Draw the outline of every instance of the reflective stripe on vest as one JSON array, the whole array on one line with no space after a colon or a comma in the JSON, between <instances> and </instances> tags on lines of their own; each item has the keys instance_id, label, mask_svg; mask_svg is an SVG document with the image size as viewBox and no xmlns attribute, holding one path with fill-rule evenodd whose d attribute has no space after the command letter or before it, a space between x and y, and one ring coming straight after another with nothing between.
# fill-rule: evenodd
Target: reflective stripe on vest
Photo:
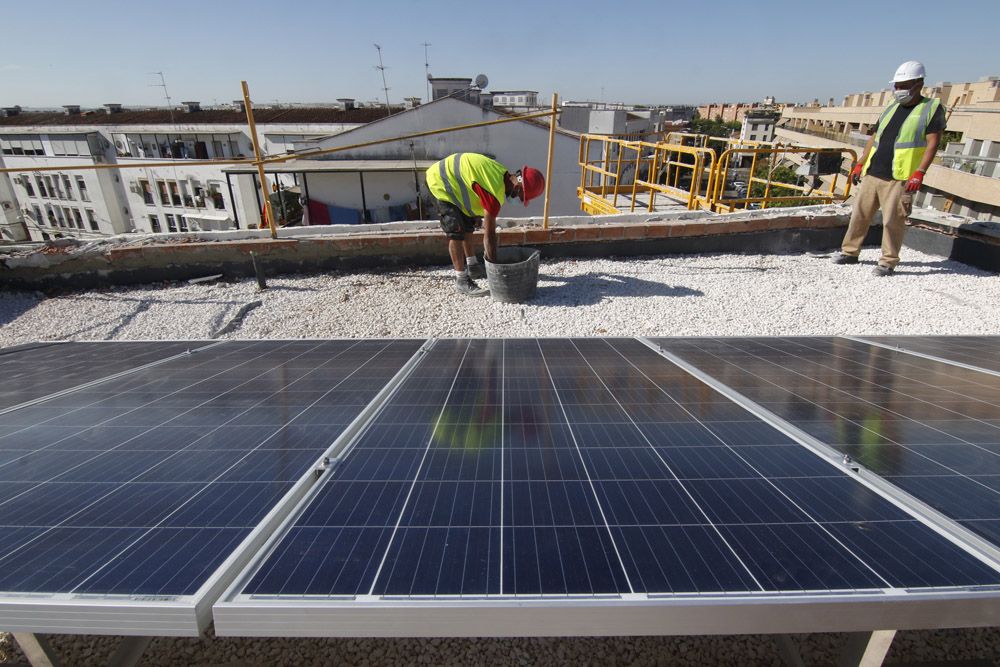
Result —
<instances>
[{"instance_id":1,"label":"reflective stripe on vest","mask_svg":"<svg viewBox=\"0 0 1000 667\"><path fill-rule=\"evenodd\" d=\"M892 176L894 180L907 180L919 167L927 146L927 126L940 104L940 100L924 98L910 113L900 127L893 147ZM874 143L864 166L863 174L867 174L871 162L878 148L884 130L899 107L898 102L894 102L880 115Z\"/></svg>"}]
</instances>

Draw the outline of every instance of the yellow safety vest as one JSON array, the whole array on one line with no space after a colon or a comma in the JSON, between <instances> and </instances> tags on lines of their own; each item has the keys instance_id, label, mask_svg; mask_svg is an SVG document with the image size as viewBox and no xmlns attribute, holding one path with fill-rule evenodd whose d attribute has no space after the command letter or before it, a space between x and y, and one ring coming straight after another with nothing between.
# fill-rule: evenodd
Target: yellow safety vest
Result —
<instances>
[{"instance_id":1,"label":"yellow safety vest","mask_svg":"<svg viewBox=\"0 0 1000 667\"><path fill-rule=\"evenodd\" d=\"M900 128L893 148L892 175L895 180L907 180L919 167L927 147L926 132L927 126L940 105L940 100L924 98L910 113ZM886 126L899 106L899 102L894 102L885 109L879 119L874 143L864 166L863 174L867 174L872 159L878 147L881 136Z\"/></svg>"},{"instance_id":2,"label":"yellow safety vest","mask_svg":"<svg viewBox=\"0 0 1000 667\"><path fill-rule=\"evenodd\" d=\"M436 199L449 202L457 206L469 217L483 217L485 213L480 200L472 188L473 183L477 183L485 190L493 195L502 206L505 200L505 175L508 171L505 166L483 155L475 153L456 153L445 158L431 166L426 172L426 182L429 190Z\"/></svg>"}]
</instances>

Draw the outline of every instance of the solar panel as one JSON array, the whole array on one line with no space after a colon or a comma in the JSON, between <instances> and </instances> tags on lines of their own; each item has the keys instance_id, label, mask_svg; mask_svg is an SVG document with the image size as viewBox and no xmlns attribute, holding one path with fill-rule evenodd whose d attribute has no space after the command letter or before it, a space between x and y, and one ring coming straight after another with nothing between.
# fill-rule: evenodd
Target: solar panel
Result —
<instances>
[{"instance_id":1,"label":"solar panel","mask_svg":"<svg viewBox=\"0 0 1000 667\"><path fill-rule=\"evenodd\" d=\"M977 595L1000 583L998 571L863 483L850 476L637 341L617 339L438 340L256 562L215 608L216 631L223 634L355 635L642 634L646 632L760 631L779 621L799 627L832 628L826 603L849 604L878 601L884 623L887 595L901 605L943 589ZM842 626L858 623L871 610L861 607Z\"/></svg>"},{"instance_id":2,"label":"solar panel","mask_svg":"<svg viewBox=\"0 0 1000 667\"><path fill-rule=\"evenodd\" d=\"M1000 336L865 336L862 340L897 348L947 361L963 364L1000 373Z\"/></svg>"},{"instance_id":3,"label":"solar panel","mask_svg":"<svg viewBox=\"0 0 1000 667\"><path fill-rule=\"evenodd\" d=\"M89 631L123 633L122 616L108 616L106 603L124 600L153 604L156 611L143 618L127 602L120 607L127 621L161 633L196 633L207 609L203 602L206 587L224 576L224 564L288 493L308 476L330 446L412 357L423 341L316 341L229 342L11 412L4 419L14 430L0 436L0 625L9 630L40 622L45 631L68 631L90 622ZM163 630L164 603L179 602L187 616ZM36 620L24 608L53 610L58 620ZM93 615L65 612L67 604L73 612L85 608Z\"/></svg>"},{"instance_id":4,"label":"solar panel","mask_svg":"<svg viewBox=\"0 0 1000 667\"><path fill-rule=\"evenodd\" d=\"M659 339L655 342L883 478L1000 548L1000 412L1000 377L853 340L822 338Z\"/></svg>"},{"instance_id":5,"label":"solar panel","mask_svg":"<svg viewBox=\"0 0 1000 667\"><path fill-rule=\"evenodd\" d=\"M75 342L26 345L0 350L0 375L5 379L0 388L0 411L34 400L174 356L195 347L202 347L212 343L184 341L158 341L154 342Z\"/></svg>"}]
</instances>

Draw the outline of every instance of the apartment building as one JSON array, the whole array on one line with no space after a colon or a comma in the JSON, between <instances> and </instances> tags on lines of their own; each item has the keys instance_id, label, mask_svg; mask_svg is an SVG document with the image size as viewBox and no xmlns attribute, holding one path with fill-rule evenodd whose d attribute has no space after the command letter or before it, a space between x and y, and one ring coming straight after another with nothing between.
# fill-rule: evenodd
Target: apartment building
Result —
<instances>
[{"instance_id":1,"label":"apartment building","mask_svg":"<svg viewBox=\"0 0 1000 667\"><path fill-rule=\"evenodd\" d=\"M4 214L2 231L4 240L43 240L60 237L95 238L132 232L158 233L231 228L237 225L235 185L224 171L226 165L190 164L195 161L244 159L254 156L241 101L223 109L204 109L196 102L186 102L181 108L130 110L112 103L99 110L85 110L70 104L61 112L26 112L17 107L5 108L0 119L0 165L26 171L0 174L0 197ZM384 116L384 109L342 108L265 108L254 110L264 152L272 155L293 150L296 142L338 134ZM59 165L68 169L49 172L32 172L28 169ZM294 175L279 177L284 187L296 187ZM108 164L118 165L119 169L93 169ZM141 166L150 162L169 163L165 166Z\"/></svg>"},{"instance_id":2,"label":"apartment building","mask_svg":"<svg viewBox=\"0 0 1000 667\"><path fill-rule=\"evenodd\" d=\"M975 82L956 83L946 82L924 88L923 95L940 99L946 108L947 124L945 143L924 179L924 187L915 200L915 204L980 220L1000 221L1000 77L990 76ZM882 111L891 101L891 90L849 94L839 106L813 104L784 108L776 129L776 140L795 144L853 148L860 154Z\"/></svg>"},{"instance_id":3,"label":"apartment building","mask_svg":"<svg viewBox=\"0 0 1000 667\"><path fill-rule=\"evenodd\" d=\"M779 111L775 109L761 108L749 111L744 115L741 126L740 139L746 141L773 142L775 134L775 126L780 115Z\"/></svg>"}]
</instances>

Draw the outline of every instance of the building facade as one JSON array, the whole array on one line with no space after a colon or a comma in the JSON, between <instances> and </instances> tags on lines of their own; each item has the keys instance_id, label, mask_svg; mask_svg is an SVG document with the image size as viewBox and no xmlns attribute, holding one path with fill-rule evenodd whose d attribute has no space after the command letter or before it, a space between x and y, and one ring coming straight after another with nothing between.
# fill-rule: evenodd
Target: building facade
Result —
<instances>
[{"instance_id":1,"label":"building facade","mask_svg":"<svg viewBox=\"0 0 1000 667\"><path fill-rule=\"evenodd\" d=\"M104 109L84 112L72 105L63 113L27 113L15 107L5 109L0 121L0 165L16 171L0 174L0 203L5 202L2 236L6 241L41 240L64 237L87 239L134 232L159 233L231 228L238 225L235 202L240 199L224 170L226 165L190 164L197 161L247 159L254 155L242 108L204 110L194 101L182 109L129 111L114 103ZM384 115L384 110L372 109L295 108L254 110L263 149L269 156L293 150L296 142L346 131ZM31 168L66 166L64 170L32 172ZM285 177L282 185L294 188L294 179ZM139 166L150 162L169 163L165 166ZM118 169L95 169L113 163Z\"/></svg>"}]
</instances>

